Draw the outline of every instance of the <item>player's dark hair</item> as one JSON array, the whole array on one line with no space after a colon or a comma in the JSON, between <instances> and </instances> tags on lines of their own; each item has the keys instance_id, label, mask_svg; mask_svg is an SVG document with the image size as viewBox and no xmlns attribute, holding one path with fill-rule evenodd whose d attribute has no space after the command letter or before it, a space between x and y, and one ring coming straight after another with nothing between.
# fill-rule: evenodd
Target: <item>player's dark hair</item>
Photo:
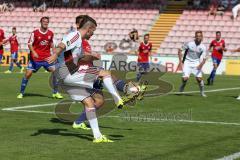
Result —
<instances>
[{"instance_id":1,"label":"player's dark hair","mask_svg":"<svg viewBox=\"0 0 240 160\"><path fill-rule=\"evenodd\" d=\"M95 20L91 17L87 15L81 15L76 18L76 22L77 22L77 18L78 18L78 22L79 22L81 23L77 23L79 24L79 28L81 28L88 22L92 22L96 27L97 25L97 24Z\"/></svg>"},{"instance_id":2,"label":"player's dark hair","mask_svg":"<svg viewBox=\"0 0 240 160\"><path fill-rule=\"evenodd\" d=\"M16 30L16 27L12 27L12 29Z\"/></svg>"},{"instance_id":3,"label":"player's dark hair","mask_svg":"<svg viewBox=\"0 0 240 160\"><path fill-rule=\"evenodd\" d=\"M144 37L147 36L149 37L150 35L148 33L144 35Z\"/></svg>"},{"instance_id":4,"label":"player's dark hair","mask_svg":"<svg viewBox=\"0 0 240 160\"><path fill-rule=\"evenodd\" d=\"M41 22L44 20L42 19L47 19L49 22L49 17L45 16L41 18L40 21Z\"/></svg>"},{"instance_id":5,"label":"player's dark hair","mask_svg":"<svg viewBox=\"0 0 240 160\"><path fill-rule=\"evenodd\" d=\"M80 24L81 24L85 16L86 15L81 15L77 16L75 22L78 30L80 28Z\"/></svg>"},{"instance_id":6,"label":"player's dark hair","mask_svg":"<svg viewBox=\"0 0 240 160\"><path fill-rule=\"evenodd\" d=\"M203 34L202 31L199 30L195 32L195 35L200 34L198 33Z\"/></svg>"},{"instance_id":7,"label":"player's dark hair","mask_svg":"<svg viewBox=\"0 0 240 160\"><path fill-rule=\"evenodd\" d=\"M221 32L219 31L217 31L216 34L221 34Z\"/></svg>"},{"instance_id":8,"label":"player's dark hair","mask_svg":"<svg viewBox=\"0 0 240 160\"><path fill-rule=\"evenodd\" d=\"M76 17L76 21L75 22L76 24L80 24L86 15L80 15Z\"/></svg>"}]
</instances>

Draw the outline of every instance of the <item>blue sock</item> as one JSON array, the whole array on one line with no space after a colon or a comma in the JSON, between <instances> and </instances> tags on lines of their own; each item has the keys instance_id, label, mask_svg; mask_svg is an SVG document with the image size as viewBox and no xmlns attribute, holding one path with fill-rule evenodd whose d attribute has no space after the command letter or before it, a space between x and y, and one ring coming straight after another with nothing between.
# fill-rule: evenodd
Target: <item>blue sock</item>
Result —
<instances>
[{"instance_id":1,"label":"blue sock","mask_svg":"<svg viewBox=\"0 0 240 160\"><path fill-rule=\"evenodd\" d=\"M1 63L3 55L1 53L0 56L0 63Z\"/></svg>"},{"instance_id":2,"label":"blue sock","mask_svg":"<svg viewBox=\"0 0 240 160\"><path fill-rule=\"evenodd\" d=\"M15 64L16 64L18 68L22 69L22 67L19 62L15 62Z\"/></svg>"},{"instance_id":3,"label":"blue sock","mask_svg":"<svg viewBox=\"0 0 240 160\"><path fill-rule=\"evenodd\" d=\"M87 120L85 108L84 109L81 114L77 120L75 120L75 123L78 124L82 123ZM97 111L98 108L95 107Z\"/></svg>"},{"instance_id":4,"label":"blue sock","mask_svg":"<svg viewBox=\"0 0 240 160\"><path fill-rule=\"evenodd\" d=\"M76 124L79 124L87 120L85 108L84 109L78 119L76 120L75 121Z\"/></svg>"},{"instance_id":5,"label":"blue sock","mask_svg":"<svg viewBox=\"0 0 240 160\"><path fill-rule=\"evenodd\" d=\"M213 81L215 77L216 73L216 69L213 69L210 75L210 79Z\"/></svg>"},{"instance_id":6,"label":"blue sock","mask_svg":"<svg viewBox=\"0 0 240 160\"><path fill-rule=\"evenodd\" d=\"M57 78L53 72L52 82L53 88L53 94L56 94L58 91L58 87Z\"/></svg>"},{"instance_id":7,"label":"blue sock","mask_svg":"<svg viewBox=\"0 0 240 160\"><path fill-rule=\"evenodd\" d=\"M24 77L22 80L20 93L24 94L24 92L28 82L28 81L29 80Z\"/></svg>"},{"instance_id":8,"label":"blue sock","mask_svg":"<svg viewBox=\"0 0 240 160\"><path fill-rule=\"evenodd\" d=\"M12 71L13 71L13 62L11 62L10 65L9 70Z\"/></svg>"},{"instance_id":9,"label":"blue sock","mask_svg":"<svg viewBox=\"0 0 240 160\"><path fill-rule=\"evenodd\" d=\"M114 82L115 85L117 89L118 90L122 92L124 91L124 86L126 85L125 81L121 80L118 80Z\"/></svg>"}]
</instances>

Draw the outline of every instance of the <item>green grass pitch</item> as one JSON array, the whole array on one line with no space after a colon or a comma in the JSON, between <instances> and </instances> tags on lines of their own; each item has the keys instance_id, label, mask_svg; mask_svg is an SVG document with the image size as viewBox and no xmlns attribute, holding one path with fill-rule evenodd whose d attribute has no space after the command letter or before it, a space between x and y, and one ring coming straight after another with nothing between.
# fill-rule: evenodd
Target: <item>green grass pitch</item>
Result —
<instances>
[{"instance_id":1,"label":"green grass pitch","mask_svg":"<svg viewBox=\"0 0 240 160\"><path fill-rule=\"evenodd\" d=\"M218 89L235 88L240 87L240 80L239 76L217 76L214 86L205 86L206 91L217 90L213 92L207 92L208 98L201 98L198 93L190 93L186 95L180 95L171 94L162 96L148 97L137 103L135 107L131 107L123 110L113 110L109 113L99 118L99 125L102 133L106 135L111 139L115 141L114 143L92 144L92 131L75 130L71 128L71 123L59 121L55 115L50 113L54 111L54 105L32 108L26 108L25 111L13 111L1 110L4 108L55 103L60 102L51 98L51 90L48 83L49 74L42 71L38 74L34 74L28 85L26 90L27 96L20 100L16 98L20 85L23 74L14 73L12 74L5 74L1 73L7 68L0 67L0 160L67 160L74 160L78 159L83 160L105 160L109 159L118 160L210 160L220 158L240 151L240 101L235 100L240 92L240 90L234 89L218 91ZM173 84L174 88L173 92L177 91L181 81L181 74L165 74L161 78ZM198 91L198 86L192 76L186 87L186 91ZM70 108L74 112L80 112L83 107L79 104L75 104ZM172 118L176 115L186 115L185 120ZM68 95L64 95L66 100ZM31 111L37 111L33 114ZM171 117L163 117L169 115Z\"/></svg>"}]
</instances>

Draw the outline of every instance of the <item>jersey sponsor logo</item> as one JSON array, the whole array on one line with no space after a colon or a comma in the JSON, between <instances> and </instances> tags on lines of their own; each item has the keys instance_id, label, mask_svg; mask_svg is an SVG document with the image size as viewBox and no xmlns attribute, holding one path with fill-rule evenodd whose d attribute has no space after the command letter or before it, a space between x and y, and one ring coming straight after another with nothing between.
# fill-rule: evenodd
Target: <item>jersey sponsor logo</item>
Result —
<instances>
[{"instance_id":1,"label":"jersey sponsor logo","mask_svg":"<svg viewBox=\"0 0 240 160\"><path fill-rule=\"evenodd\" d=\"M42 45L48 45L48 41L46 40L44 40L39 43Z\"/></svg>"}]
</instances>

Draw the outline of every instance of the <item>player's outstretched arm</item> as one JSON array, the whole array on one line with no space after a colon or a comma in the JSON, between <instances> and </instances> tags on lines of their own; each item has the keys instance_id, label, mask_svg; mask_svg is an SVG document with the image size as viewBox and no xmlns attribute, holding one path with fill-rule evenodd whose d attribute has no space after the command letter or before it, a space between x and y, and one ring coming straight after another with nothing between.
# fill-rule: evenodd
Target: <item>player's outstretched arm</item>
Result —
<instances>
[{"instance_id":1,"label":"player's outstretched arm","mask_svg":"<svg viewBox=\"0 0 240 160\"><path fill-rule=\"evenodd\" d=\"M53 63L57 60L58 56L63 52L61 51L64 51L66 47L64 43L60 42L62 43L59 43L57 47L54 49L53 50L53 54L49 57L45 59L49 64Z\"/></svg>"},{"instance_id":2,"label":"player's outstretched arm","mask_svg":"<svg viewBox=\"0 0 240 160\"><path fill-rule=\"evenodd\" d=\"M240 48L236 48L238 49L229 50L227 51L234 52L240 52Z\"/></svg>"}]
</instances>

